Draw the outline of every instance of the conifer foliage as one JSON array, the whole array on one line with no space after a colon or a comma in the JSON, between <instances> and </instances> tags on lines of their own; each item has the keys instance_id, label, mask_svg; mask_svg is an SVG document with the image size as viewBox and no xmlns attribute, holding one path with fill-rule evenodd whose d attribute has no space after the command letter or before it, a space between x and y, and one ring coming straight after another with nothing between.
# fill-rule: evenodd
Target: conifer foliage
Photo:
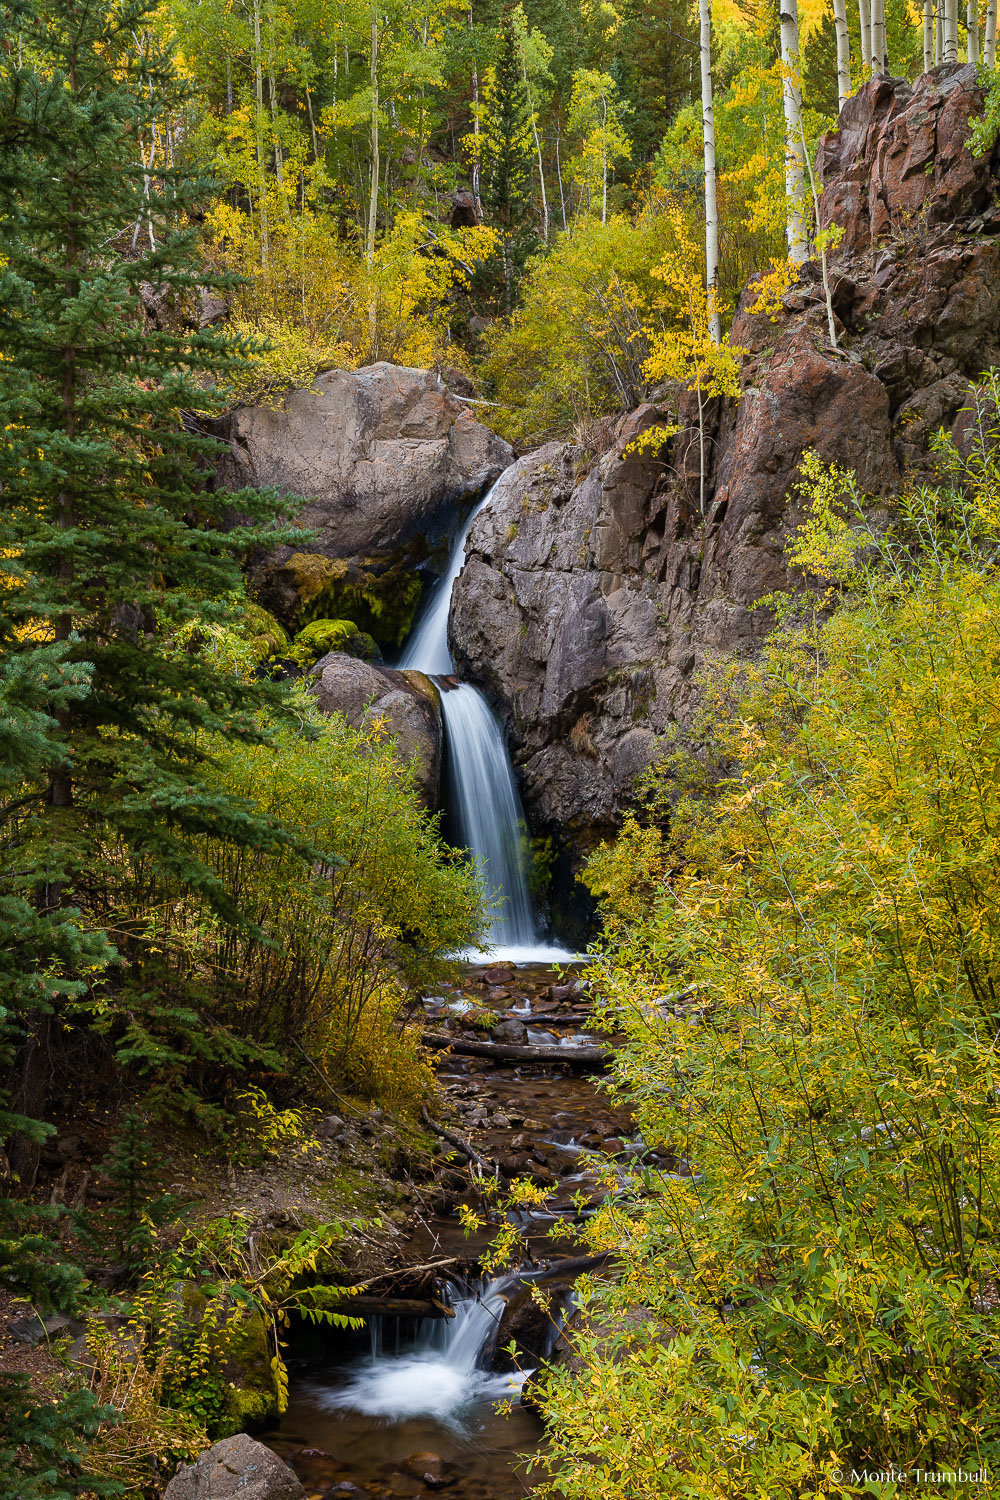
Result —
<instances>
[{"instance_id":1,"label":"conifer foliage","mask_svg":"<svg viewBox=\"0 0 1000 1500\"><path fill-rule=\"evenodd\" d=\"M13 704L9 751L18 773L0 811L5 829L0 920L22 927L17 948L5 948L3 981L13 1035L16 1112L31 1119L44 1111L57 1012L107 1001L135 956L92 935L114 919L123 864L107 857L112 846L137 852L149 868L166 869L188 886L208 886L222 913L235 916L222 889L192 855L192 832L267 844L283 835L202 778L204 732L254 739L261 692L220 671L203 654L169 650L171 631L222 611L216 601L238 584L238 557L276 509L273 496L210 493L199 465L210 447L192 413L211 407L205 385L240 357L240 349L189 321L175 333L156 331L142 319L141 288L165 287L178 304L197 310L199 290L186 223L200 186L167 171L155 188L131 146L144 122L179 97L168 55L140 46L146 0L53 0L6 16L8 63L0 77L0 409L6 439L0 451L0 618L6 690ZM14 1141L12 1168L26 1185L34 1174L38 1132L24 1127Z\"/></svg>"},{"instance_id":2,"label":"conifer foliage","mask_svg":"<svg viewBox=\"0 0 1000 1500\"><path fill-rule=\"evenodd\" d=\"M518 35L511 12L504 13L499 51L489 97L484 134L482 202L488 220L499 232L502 269L504 311L512 313L517 285L536 236L531 223L532 150L530 101L524 80Z\"/></svg>"}]
</instances>

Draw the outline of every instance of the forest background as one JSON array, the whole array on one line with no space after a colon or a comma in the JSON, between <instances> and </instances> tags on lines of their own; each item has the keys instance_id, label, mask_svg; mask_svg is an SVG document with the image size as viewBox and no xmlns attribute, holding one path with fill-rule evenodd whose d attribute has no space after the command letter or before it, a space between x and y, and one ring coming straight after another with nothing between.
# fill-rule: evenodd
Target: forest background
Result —
<instances>
[{"instance_id":1,"label":"forest background","mask_svg":"<svg viewBox=\"0 0 1000 1500\"><path fill-rule=\"evenodd\" d=\"M247 1260L246 1225L230 1219L187 1231L151 1164L165 1145L221 1164L300 1140L331 1089L413 1117L430 1084L405 1021L416 991L481 930L483 895L384 744L316 714L305 694L268 678L267 659L290 649L281 627L249 598L240 565L250 549L283 539L278 496L206 492L203 417L307 383L320 368L384 360L443 368L519 447L567 433L583 438L666 382L732 392L735 366L721 333L751 273L785 286L813 239L807 162L843 98L873 72L907 73L995 47L995 7L918 15L902 3L803 13L801 46L775 5L694 13L684 4L173 4L158 8L60 0L5 11L0 98L3 313L0 741L3 1107L7 1190L0 1204L0 1272L41 1309L100 1310L92 1277L115 1251L118 1303L142 1337L126 1381L121 1346L103 1342L97 1386L30 1399L24 1379L3 1374L3 1480L27 1497L156 1489L156 1472L254 1413L235 1407L221 1370L250 1327L281 1401L280 1329L300 1277L331 1270L344 1224L318 1223L263 1263ZM606 905L608 1005L633 1034L619 1077L648 1134L698 1165L706 1189L649 1182L633 1217L594 1228L633 1245L605 1314L640 1304L682 1337L648 1339L621 1368L594 1339L589 1402L552 1395L563 1494L661 1494L668 1450L675 1493L788 1493L900 1445L917 1460L993 1454L996 1163L992 847L996 436L987 402L975 466L942 449L938 489L900 502L900 544L869 536L850 476L805 471L816 529L801 568L830 582L841 611L788 623L754 678L714 700L715 723L654 777L617 850L598 853L587 876ZM31 1196L57 1120L98 1107L108 1110L104 1205L94 1212ZM654 1018L666 977L712 989L704 1027L669 1046ZM823 776L845 818L833 856L809 825ZM208 1312L182 1334L170 1289L183 1280L209 1285ZM883 747L902 687L912 695L909 759ZM197 326L206 286L219 287L221 328ZM929 654L912 612L933 620L941 650ZM859 767L845 750L866 736L881 752ZM817 910L806 923L791 875L801 875ZM795 1043L805 1035L818 1064L804 1080ZM937 740L916 732L944 697ZM830 897L832 857L853 899Z\"/></svg>"}]
</instances>

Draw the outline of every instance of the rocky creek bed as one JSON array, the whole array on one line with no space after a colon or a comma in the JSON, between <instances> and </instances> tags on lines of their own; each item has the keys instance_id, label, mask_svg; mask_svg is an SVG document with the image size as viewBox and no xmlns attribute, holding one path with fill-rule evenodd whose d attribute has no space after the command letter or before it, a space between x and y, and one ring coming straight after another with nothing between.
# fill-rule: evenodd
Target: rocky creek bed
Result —
<instances>
[{"instance_id":1,"label":"rocky creek bed","mask_svg":"<svg viewBox=\"0 0 1000 1500\"><path fill-rule=\"evenodd\" d=\"M470 966L458 984L424 1001L428 1029L461 1040L562 1048L566 1062L500 1064L487 1058L435 1051L439 1091L432 1122L469 1148L465 1151L440 1135L443 1163L435 1181L421 1190L421 1206L404 1241L396 1245L394 1289L418 1301L453 1302L454 1318L378 1317L359 1336L329 1330L304 1336L292 1350L290 1405L280 1425L263 1440L291 1466L313 1500L387 1500L445 1491L457 1500L508 1500L531 1492L530 1459L545 1444L542 1422L520 1399L524 1376L549 1354L571 1301L572 1261L582 1256L575 1232L598 1197L595 1155L627 1161L640 1149L629 1117L573 1058L581 1043L608 1041L589 1032L591 1001L578 966ZM477 1263L493 1231L466 1236L458 1219L461 1204L483 1213L482 1176L529 1177L546 1191L545 1203L529 1211L522 1226L529 1244L528 1280L484 1281ZM533 1271L552 1266L550 1314L541 1311L526 1292ZM561 1278L556 1263L565 1260L569 1274Z\"/></svg>"}]
</instances>

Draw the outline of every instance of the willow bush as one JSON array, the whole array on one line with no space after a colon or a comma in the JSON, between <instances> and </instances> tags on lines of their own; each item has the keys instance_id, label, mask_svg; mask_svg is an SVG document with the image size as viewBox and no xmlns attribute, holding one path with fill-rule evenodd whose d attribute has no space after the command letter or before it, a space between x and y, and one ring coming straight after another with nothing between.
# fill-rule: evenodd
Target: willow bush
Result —
<instances>
[{"instance_id":1,"label":"willow bush","mask_svg":"<svg viewBox=\"0 0 1000 1500\"><path fill-rule=\"evenodd\" d=\"M577 1341L585 1373L553 1375L547 1401L554 1428L551 1492L570 1497L782 1497L901 1493L886 1471L974 1470L1000 1462L998 1334L1000 923L1000 472L988 412L998 390L990 378L970 457L943 446L940 485L909 496L887 533L866 527L851 476L806 464L810 516L792 555L805 570L825 575L838 605L779 625L759 668L710 695L715 758L674 754L649 779L647 812L591 860L589 881L605 901L610 951L598 970L609 1015L628 1033L615 1084L635 1110L647 1145L670 1153L675 1171L647 1170L605 1208L593 1232L596 1243L620 1248L620 1278L592 1292Z\"/></svg>"},{"instance_id":2,"label":"willow bush","mask_svg":"<svg viewBox=\"0 0 1000 1500\"><path fill-rule=\"evenodd\" d=\"M239 922L226 922L192 891L168 884L121 851L117 906L102 914L126 960L124 979L105 1003L104 1026L114 1037L119 1060L149 1080L145 1106L177 1118L194 1115L208 1125L248 1069L280 1091L304 1086L328 1104L331 1084L401 1107L419 1098L427 1077L403 1024L417 988L449 965L447 955L476 941L481 923L481 891L472 870L446 847L414 791L412 771L398 760L379 724L357 732L340 716L326 718L303 692L292 699L294 712L285 722L270 724L264 742L252 747L217 740L209 746L212 778L248 807L264 813L290 835L282 848L238 848L207 837L196 850L239 915Z\"/></svg>"}]
</instances>

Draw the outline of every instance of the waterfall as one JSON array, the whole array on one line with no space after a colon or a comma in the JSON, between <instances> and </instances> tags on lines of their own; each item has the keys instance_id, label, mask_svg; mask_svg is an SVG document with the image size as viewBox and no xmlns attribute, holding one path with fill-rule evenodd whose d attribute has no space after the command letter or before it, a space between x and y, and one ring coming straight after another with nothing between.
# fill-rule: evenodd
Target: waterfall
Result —
<instances>
[{"instance_id":1,"label":"waterfall","mask_svg":"<svg viewBox=\"0 0 1000 1500\"><path fill-rule=\"evenodd\" d=\"M381 1331L373 1332L372 1356L353 1369L346 1384L341 1390L318 1392L317 1399L326 1410L356 1411L372 1417L399 1421L422 1416L432 1417L447 1425L460 1426L462 1410L477 1400L511 1397L523 1382L524 1374L496 1374L484 1368L495 1342L506 1303L506 1291L519 1280L517 1273L508 1273L487 1284L479 1293L467 1294L454 1304L454 1318L422 1321L415 1343L406 1351L388 1355L383 1350Z\"/></svg>"},{"instance_id":2,"label":"waterfall","mask_svg":"<svg viewBox=\"0 0 1000 1500\"><path fill-rule=\"evenodd\" d=\"M483 875L488 896L495 904L484 937L492 957L525 962L561 962L573 957L569 950L542 942L528 881L528 869L524 839L526 825L502 729L484 696L472 684L442 685L441 702L449 759L450 805L459 842L468 849ZM447 636L453 590L464 565L466 541L474 519L490 504L492 489L474 509L454 544L447 568L402 653L397 667L448 678L455 670ZM472 953L463 956L478 958L484 955Z\"/></svg>"}]
</instances>

